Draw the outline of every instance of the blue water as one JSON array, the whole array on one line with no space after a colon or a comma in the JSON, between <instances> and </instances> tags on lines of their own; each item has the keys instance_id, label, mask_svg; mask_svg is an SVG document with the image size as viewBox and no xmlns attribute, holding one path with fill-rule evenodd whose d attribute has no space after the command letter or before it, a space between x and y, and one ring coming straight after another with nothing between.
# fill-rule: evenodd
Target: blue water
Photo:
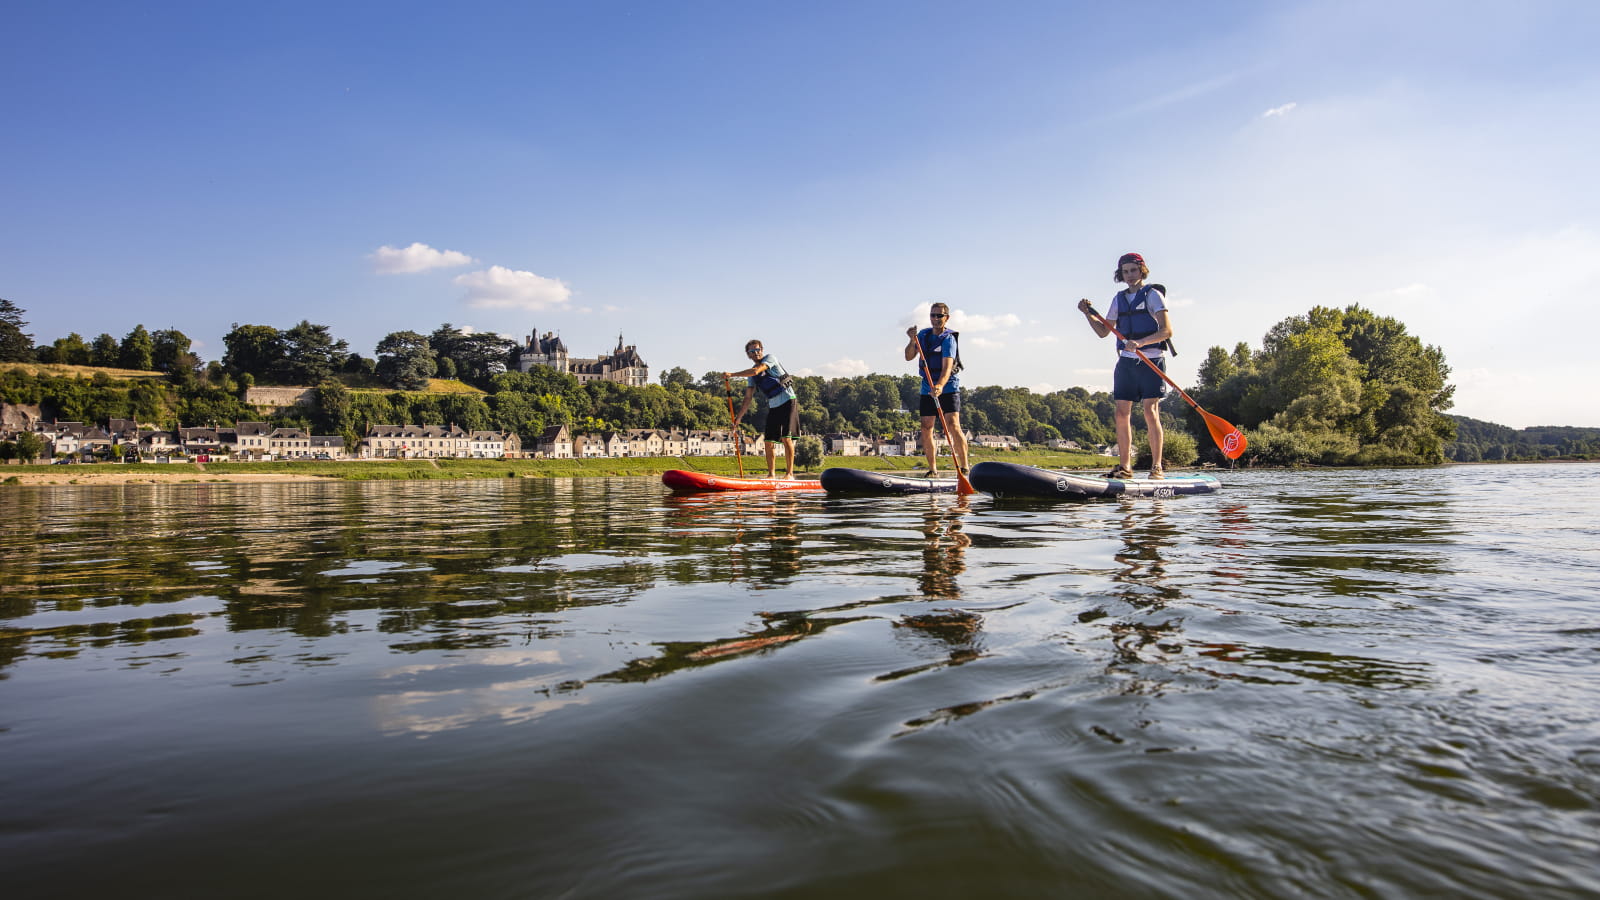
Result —
<instances>
[{"instance_id":1,"label":"blue water","mask_svg":"<svg viewBox=\"0 0 1600 900\"><path fill-rule=\"evenodd\" d=\"M753 897L1600 897L1600 491L1592 463L1373 471L1225 473L1217 496L1054 505L972 498L672 497L652 479L8 488L0 496L8 527L0 541L0 875L16 896Z\"/></svg>"}]
</instances>

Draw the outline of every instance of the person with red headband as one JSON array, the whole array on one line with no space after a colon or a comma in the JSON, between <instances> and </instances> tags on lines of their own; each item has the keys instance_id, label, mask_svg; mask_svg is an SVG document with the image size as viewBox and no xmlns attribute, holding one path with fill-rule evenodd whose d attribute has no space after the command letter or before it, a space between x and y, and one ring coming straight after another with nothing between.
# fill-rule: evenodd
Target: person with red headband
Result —
<instances>
[{"instance_id":1,"label":"person with red headband","mask_svg":"<svg viewBox=\"0 0 1600 900\"><path fill-rule=\"evenodd\" d=\"M1119 357L1113 380L1114 418L1119 462L1106 477L1120 479L1132 478L1132 409L1135 402L1141 405L1147 429L1151 456L1150 479L1164 479L1163 462L1164 436L1158 406L1167 389L1165 382L1138 357L1142 354L1164 372L1166 368L1166 351L1173 333L1161 286L1144 284L1150 271L1140 253L1126 253L1119 259L1114 281L1127 285L1114 296L1103 319L1097 315L1088 299L1082 299L1077 306L1098 336L1104 338L1112 332L1107 323L1114 324L1126 340L1118 339Z\"/></svg>"}]
</instances>

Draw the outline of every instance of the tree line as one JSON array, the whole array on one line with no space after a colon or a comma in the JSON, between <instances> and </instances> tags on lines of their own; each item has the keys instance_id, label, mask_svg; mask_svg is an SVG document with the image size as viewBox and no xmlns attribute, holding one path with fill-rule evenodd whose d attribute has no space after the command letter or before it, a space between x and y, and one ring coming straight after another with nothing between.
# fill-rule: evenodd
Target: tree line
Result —
<instances>
[{"instance_id":1,"label":"tree line","mask_svg":"<svg viewBox=\"0 0 1600 900\"><path fill-rule=\"evenodd\" d=\"M1554 459L1600 459L1600 428L1561 426L1541 426L1517 429L1463 416L1453 416L1457 428L1455 440L1446 446L1446 454L1449 459L1460 462Z\"/></svg>"},{"instance_id":2,"label":"tree line","mask_svg":"<svg viewBox=\"0 0 1600 900\"><path fill-rule=\"evenodd\" d=\"M120 341L105 333L88 343L76 334L35 346L15 305L0 299L0 359L140 369L162 374L154 379L122 383L100 373L90 379L8 372L0 375L0 400L48 405L59 418L86 422L115 417L172 425L228 424L262 417L242 397L256 383L314 386L312 404L279 410L270 417L271 424L345 436L352 445L370 424L455 424L465 429L511 431L530 442L550 426L565 425L579 431L656 429L713 430L728 427L727 390L719 371L697 377L679 366L660 373L660 383L637 388L599 380L586 383L544 366L518 372L518 342L443 324L432 332L394 331L379 342L371 359L354 352L327 327L305 321L286 329L260 324L235 324L224 338L224 358L205 364L177 329L149 331L141 324ZM1274 325L1257 349L1241 341L1232 351L1211 347L1190 393L1205 409L1242 426L1250 441L1244 464L1392 465L1436 463L1484 448L1480 440L1457 437L1459 418L1446 415L1454 394L1442 349L1423 343L1396 320L1353 305L1342 310L1319 306ZM1012 435L1032 444L1063 438L1091 448L1111 442L1113 402L1109 394L1076 387L1040 395L1019 387L963 387L963 422L972 433ZM916 430L919 380L915 375L874 374L847 378L795 378L803 432L885 435ZM1176 398L1163 405L1169 465L1222 460L1198 415ZM423 393L432 377L456 378L484 391L483 395ZM758 411L744 425L759 429L764 412Z\"/></svg>"}]
</instances>

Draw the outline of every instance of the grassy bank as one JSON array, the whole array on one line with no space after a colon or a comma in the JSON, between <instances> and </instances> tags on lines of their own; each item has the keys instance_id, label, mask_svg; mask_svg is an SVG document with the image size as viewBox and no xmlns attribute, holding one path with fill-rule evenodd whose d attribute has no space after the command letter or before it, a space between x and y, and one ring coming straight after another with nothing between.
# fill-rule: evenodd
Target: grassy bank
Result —
<instances>
[{"instance_id":1,"label":"grassy bank","mask_svg":"<svg viewBox=\"0 0 1600 900\"><path fill-rule=\"evenodd\" d=\"M207 476L281 474L353 480L487 478L496 477L571 477L656 476L672 468L726 475L738 474L738 460L732 457L643 457L559 460L479 460L457 459L377 461L373 460L329 461L218 462L202 464L184 462L76 465L55 467L42 464L0 467L0 480L9 474L46 473L67 477L99 471L150 474L169 478L184 473ZM997 459L1050 468L1093 468L1106 466L1106 458L1084 453L1048 451L974 451L973 460ZM923 465L922 457L856 457L830 456L819 467L803 474L813 475L822 468L836 466L881 471L919 471ZM745 457L744 470L747 475L765 475L764 459Z\"/></svg>"}]
</instances>

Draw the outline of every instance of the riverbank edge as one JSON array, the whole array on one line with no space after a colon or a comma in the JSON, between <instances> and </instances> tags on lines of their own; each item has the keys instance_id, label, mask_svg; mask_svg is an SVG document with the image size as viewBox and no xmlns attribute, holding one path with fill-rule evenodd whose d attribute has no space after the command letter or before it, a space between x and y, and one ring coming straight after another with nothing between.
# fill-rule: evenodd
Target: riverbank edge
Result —
<instances>
[{"instance_id":1,"label":"riverbank edge","mask_svg":"<svg viewBox=\"0 0 1600 900\"><path fill-rule=\"evenodd\" d=\"M12 485L43 485L298 481L305 482L328 481L475 479L479 478L656 477L669 470L677 469L729 476L740 474L739 459L731 457L639 457L554 460L540 459L465 460L461 459L406 460L299 461L205 463L108 463L62 466L44 464L0 466L0 483ZM991 458L1050 468L1096 469L1108 466L1115 460L1084 453L1039 451L1019 453L972 454L975 462ZM799 477L815 477L822 469L838 466L876 471L919 472L925 468L922 457L828 457L815 469L797 473ZM748 476L765 475L763 461L744 459L743 473Z\"/></svg>"}]
</instances>

